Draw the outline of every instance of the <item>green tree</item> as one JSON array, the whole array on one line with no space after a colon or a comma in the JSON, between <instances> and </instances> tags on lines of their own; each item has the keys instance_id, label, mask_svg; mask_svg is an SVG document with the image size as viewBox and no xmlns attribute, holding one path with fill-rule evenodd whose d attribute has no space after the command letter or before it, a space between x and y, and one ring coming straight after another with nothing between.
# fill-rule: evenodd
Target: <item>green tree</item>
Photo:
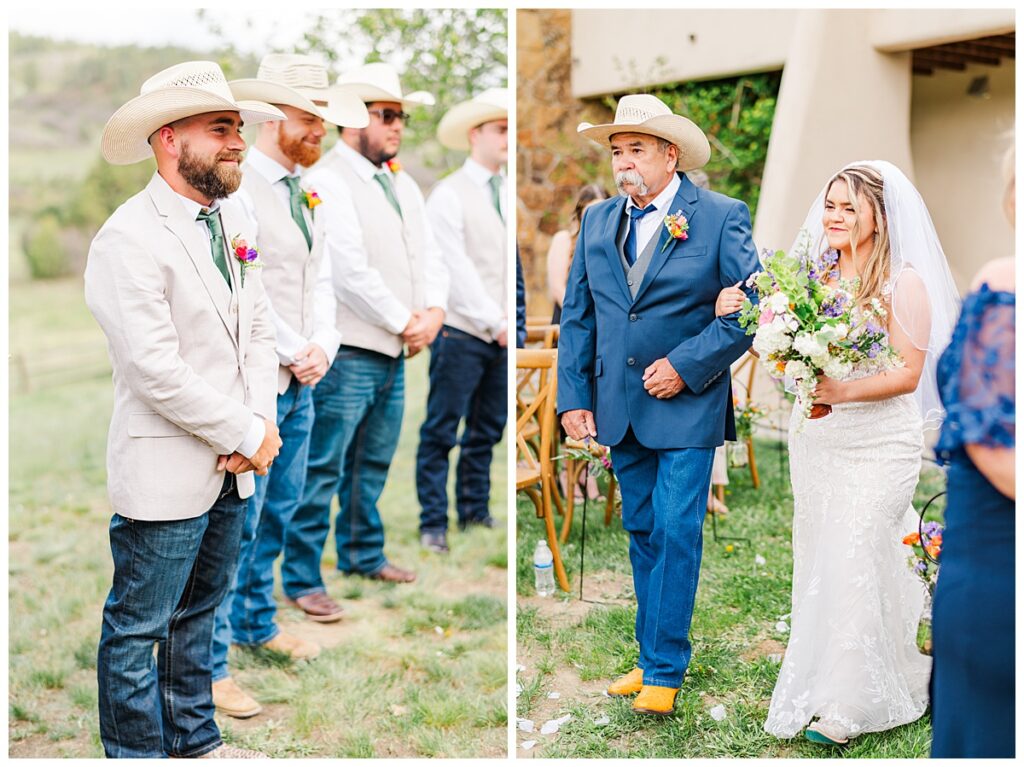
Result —
<instances>
[{"instance_id":1,"label":"green tree","mask_svg":"<svg viewBox=\"0 0 1024 767\"><path fill-rule=\"evenodd\" d=\"M35 279L47 279L62 276L69 272L68 258L61 238L62 226L57 216L52 212L48 211L35 218L25 233L23 245L30 269L31 276Z\"/></svg>"},{"instance_id":2,"label":"green tree","mask_svg":"<svg viewBox=\"0 0 1024 767\"><path fill-rule=\"evenodd\" d=\"M290 51L317 55L328 63L334 76L363 63L386 61L399 69L403 87L407 92L426 90L437 99L434 107L416 109L406 132L405 147L422 147L425 159L435 165L451 166L459 156L444 152L434 140L437 123L450 107L488 88L504 86L507 82L507 12L503 9L375 9L369 10L335 9L319 13ZM232 31L219 28L207 18L207 24L230 48Z\"/></svg>"},{"instance_id":3,"label":"green tree","mask_svg":"<svg viewBox=\"0 0 1024 767\"><path fill-rule=\"evenodd\" d=\"M752 216L756 213L767 150L781 77L781 71L718 80L669 84L652 91L678 114L686 115L705 131L712 146L711 160L704 169L708 174L712 189L748 203Z\"/></svg>"}]
</instances>

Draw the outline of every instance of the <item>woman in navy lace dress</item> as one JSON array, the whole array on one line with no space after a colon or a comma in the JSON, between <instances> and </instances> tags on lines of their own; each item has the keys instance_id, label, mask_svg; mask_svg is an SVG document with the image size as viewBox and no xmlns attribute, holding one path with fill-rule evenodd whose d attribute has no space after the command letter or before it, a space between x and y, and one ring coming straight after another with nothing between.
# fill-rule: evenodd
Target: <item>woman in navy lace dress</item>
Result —
<instances>
[{"instance_id":1,"label":"woman in navy lace dress","mask_svg":"<svg viewBox=\"0 0 1024 767\"><path fill-rule=\"evenodd\" d=\"M1015 403L1014 326L1015 300L1013 259L1004 259L986 265L965 301L952 340L937 366L940 391L947 414L935 453L948 464L948 498L942 554L933 608L932 757L1014 757L1014 541L1015 533L1014 500Z\"/></svg>"}]
</instances>

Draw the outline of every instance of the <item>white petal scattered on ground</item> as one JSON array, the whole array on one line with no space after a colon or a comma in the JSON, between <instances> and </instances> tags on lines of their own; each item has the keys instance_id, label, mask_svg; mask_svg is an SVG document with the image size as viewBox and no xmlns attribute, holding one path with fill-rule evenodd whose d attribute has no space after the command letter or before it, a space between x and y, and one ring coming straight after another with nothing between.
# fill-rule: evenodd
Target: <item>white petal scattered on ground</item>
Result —
<instances>
[{"instance_id":1,"label":"white petal scattered on ground","mask_svg":"<svg viewBox=\"0 0 1024 767\"><path fill-rule=\"evenodd\" d=\"M790 619L791 615L792 614L788 613L782 616L779 616L779 620L785 621Z\"/></svg>"},{"instance_id":2,"label":"white petal scattered on ground","mask_svg":"<svg viewBox=\"0 0 1024 767\"><path fill-rule=\"evenodd\" d=\"M407 707L397 704L393 704L390 708L392 715L397 716L403 716L408 713Z\"/></svg>"},{"instance_id":3,"label":"white petal scattered on ground","mask_svg":"<svg viewBox=\"0 0 1024 767\"><path fill-rule=\"evenodd\" d=\"M706 692L704 691L699 691L698 695L701 697L702 697L706 696Z\"/></svg>"},{"instance_id":4,"label":"white petal scattered on ground","mask_svg":"<svg viewBox=\"0 0 1024 767\"><path fill-rule=\"evenodd\" d=\"M535 724L533 720L523 719L517 719L517 725L519 730L525 732L533 732L534 730Z\"/></svg>"},{"instance_id":5,"label":"white petal scattered on ground","mask_svg":"<svg viewBox=\"0 0 1024 767\"><path fill-rule=\"evenodd\" d=\"M759 554L755 556L755 562L758 566L762 566L766 564L766 559L761 555Z\"/></svg>"},{"instance_id":6,"label":"white petal scattered on ground","mask_svg":"<svg viewBox=\"0 0 1024 767\"><path fill-rule=\"evenodd\" d=\"M612 696L606 691L602 691L602 695L607 698L611 698Z\"/></svg>"},{"instance_id":7,"label":"white petal scattered on ground","mask_svg":"<svg viewBox=\"0 0 1024 767\"><path fill-rule=\"evenodd\" d=\"M788 633L789 628L784 620L781 620L776 624L775 629L776 631L782 633Z\"/></svg>"},{"instance_id":8,"label":"white petal scattered on ground","mask_svg":"<svg viewBox=\"0 0 1024 767\"><path fill-rule=\"evenodd\" d=\"M525 666L521 664L517 664L516 669L517 672L521 672L526 671L526 667Z\"/></svg>"},{"instance_id":9,"label":"white petal scattered on ground","mask_svg":"<svg viewBox=\"0 0 1024 767\"><path fill-rule=\"evenodd\" d=\"M541 734L547 735L557 733L562 725L571 720L572 716L571 714L567 714L557 719L547 721L540 730Z\"/></svg>"},{"instance_id":10,"label":"white petal scattered on ground","mask_svg":"<svg viewBox=\"0 0 1024 767\"><path fill-rule=\"evenodd\" d=\"M595 720L594 724L598 726L604 726L610 724L610 719L607 715L603 715Z\"/></svg>"},{"instance_id":11,"label":"white petal scattered on ground","mask_svg":"<svg viewBox=\"0 0 1024 767\"><path fill-rule=\"evenodd\" d=\"M559 699L560 697L560 693L556 692L550 692L547 696L548 699Z\"/></svg>"},{"instance_id":12,"label":"white petal scattered on ground","mask_svg":"<svg viewBox=\"0 0 1024 767\"><path fill-rule=\"evenodd\" d=\"M521 743L520 745L521 749L527 751L532 749L536 744L536 740L529 740Z\"/></svg>"},{"instance_id":13,"label":"white petal scattered on ground","mask_svg":"<svg viewBox=\"0 0 1024 767\"><path fill-rule=\"evenodd\" d=\"M439 635L444 635L444 629L440 626L435 626L434 628L434 632Z\"/></svg>"},{"instance_id":14,"label":"white petal scattered on ground","mask_svg":"<svg viewBox=\"0 0 1024 767\"><path fill-rule=\"evenodd\" d=\"M724 705L720 704L710 709L709 714L715 721L719 722L723 721L726 717L726 711Z\"/></svg>"},{"instance_id":15,"label":"white petal scattered on ground","mask_svg":"<svg viewBox=\"0 0 1024 767\"><path fill-rule=\"evenodd\" d=\"M516 697L519 697L523 691L523 687L521 683L517 682L516 685Z\"/></svg>"},{"instance_id":16,"label":"white petal scattered on ground","mask_svg":"<svg viewBox=\"0 0 1024 767\"><path fill-rule=\"evenodd\" d=\"M774 664L781 664L783 657L781 653L773 653L768 655L767 654L767 659Z\"/></svg>"}]
</instances>

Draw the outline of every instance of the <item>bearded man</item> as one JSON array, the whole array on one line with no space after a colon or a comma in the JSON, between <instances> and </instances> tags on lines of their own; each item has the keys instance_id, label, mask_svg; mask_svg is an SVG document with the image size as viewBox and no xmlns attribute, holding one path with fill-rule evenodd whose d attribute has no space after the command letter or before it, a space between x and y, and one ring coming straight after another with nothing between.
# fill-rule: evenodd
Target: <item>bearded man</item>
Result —
<instances>
[{"instance_id":1,"label":"bearded man","mask_svg":"<svg viewBox=\"0 0 1024 767\"><path fill-rule=\"evenodd\" d=\"M113 370L114 402L107 447L108 492L114 513L108 530L114 563L113 584L104 608L97 667L100 735L107 757L227 757L260 755L223 745L213 714L210 649L215 609L226 593L237 558L247 499L255 491L253 472L265 474L282 446L275 421L277 361L272 326L258 269L258 250L247 215L227 198L241 183L242 124L282 119L284 114L266 102L240 100L212 62L188 62L162 71L144 83L139 94L109 119L102 138L102 154L112 164L130 164L155 155L157 171L147 187L115 210L92 242L85 273L85 300L106 335Z\"/></svg>"},{"instance_id":2,"label":"bearded man","mask_svg":"<svg viewBox=\"0 0 1024 767\"><path fill-rule=\"evenodd\" d=\"M651 95L630 95L619 102L613 124L580 124L578 132L611 150L613 172L621 196L592 205L583 217L561 317L558 375L558 408L565 431L576 440L594 438L611 447L612 463L621 488L623 526L630 534L630 552L637 606L635 630L640 656L635 668L608 688L609 695L637 695L632 710L642 714L670 715L691 655L689 633L701 557L702 533L715 446L735 437L729 367L750 345L734 314L716 319L714 306L720 289L744 281L758 266L747 207L742 202L698 188L683 172L700 168L710 159L710 143L698 127Z\"/></svg>"},{"instance_id":3,"label":"bearded man","mask_svg":"<svg viewBox=\"0 0 1024 767\"><path fill-rule=\"evenodd\" d=\"M302 495L313 415L312 391L333 362L341 337L335 327L336 308L330 259L324 256L329 247L316 191L302 180L302 172L319 159L326 122L363 128L369 121L364 103L349 94L328 94L327 66L312 57L292 54L269 54L262 59L255 80L232 81L232 91L244 98L251 92L269 99L288 119L261 125L256 143L247 154L241 187L236 196L255 222L264 266L262 276L277 337L278 375L277 423L284 446L269 475L256 479L256 492L249 501L234 587L218 609L213 644L213 698L218 711L241 719L260 713L262 706L229 675L228 649L232 642L243 647L269 649L297 660L312 660L320 651L318 644L281 631L275 622L276 610L273 564L282 549L286 529ZM317 621L339 620L341 614L312 595L304 598Z\"/></svg>"},{"instance_id":4,"label":"bearded man","mask_svg":"<svg viewBox=\"0 0 1024 767\"><path fill-rule=\"evenodd\" d=\"M384 526L377 506L398 441L404 409L404 353L415 355L434 340L444 320L448 291L447 272L425 214L423 197L413 179L390 161L397 155L408 116L404 109L434 101L428 94L403 94L397 71L386 63L372 63L339 76L335 89L356 95L367 107L371 122L364 129L340 128L340 140L306 177L324 201L317 209L324 218L329 240L337 303L336 326L343 338L333 364L313 393L315 413L304 492L286 535L282 580L285 594L312 617L309 597L317 595L319 605L329 599L319 566L330 525L330 508L336 495L340 508L335 521L337 569L346 574L399 583L415 581L415 573L390 562L384 554Z\"/></svg>"}]
</instances>

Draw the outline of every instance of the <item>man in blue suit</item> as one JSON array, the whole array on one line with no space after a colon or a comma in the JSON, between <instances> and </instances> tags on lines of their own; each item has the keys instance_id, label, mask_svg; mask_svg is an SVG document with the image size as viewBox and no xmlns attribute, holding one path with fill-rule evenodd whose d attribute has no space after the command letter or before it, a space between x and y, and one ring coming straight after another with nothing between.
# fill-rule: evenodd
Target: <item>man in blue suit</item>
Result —
<instances>
[{"instance_id":1,"label":"man in blue suit","mask_svg":"<svg viewBox=\"0 0 1024 767\"><path fill-rule=\"evenodd\" d=\"M715 446L735 437L729 367L751 344L734 315L715 318L715 301L722 288L742 282L759 267L746 204L697 187L681 172L702 167L710 158L710 146L702 130L651 95L633 95L619 101L614 124L578 126L579 133L611 149L613 173L621 196L591 206L583 220L568 281L560 328L557 407L567 434L574 439L594 438L611 447L612 462L622 490L624 528L630 533L630 554L637 600L636 636L641 650L637 667L608 687L610 695L638 694L632 709L647 714L670 715L691 655L689 631L701 557L702 533Z\"/></svg>"}]
</instances>

